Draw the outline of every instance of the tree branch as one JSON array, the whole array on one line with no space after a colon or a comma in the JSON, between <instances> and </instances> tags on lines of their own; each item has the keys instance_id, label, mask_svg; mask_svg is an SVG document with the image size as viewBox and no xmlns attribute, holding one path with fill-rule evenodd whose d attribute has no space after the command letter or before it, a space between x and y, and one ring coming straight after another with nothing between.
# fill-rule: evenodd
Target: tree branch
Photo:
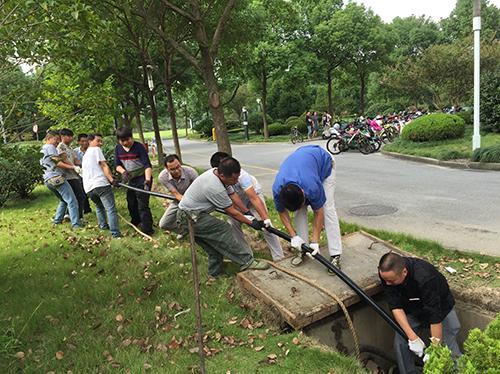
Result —
<instances>
[{"instance_id":1,"label":"tree branch","mask_svg":"<svg viewBox=\"0 0 500 374\"><path fill-rule=\"evenodd\" d=\"M212 43L210 49L210 53L212 57L217 55L218 50L224 29L226 24L235 5L236 0L228 0L228 1L221 17L218 23L212 39Z\"/></svg>"},{"instance_id":2,"label":"tree branch","mask_svg":"<svg viewBox=\"0 0 500 374\"><path fill-rule=\"evenodd\" d=\"M180 8L166 0L164 0L162 1L164 5L176 13L187 19L192 22L195 22L195 19L192 14L189 13Z\"/></svg>"}]
</instances>

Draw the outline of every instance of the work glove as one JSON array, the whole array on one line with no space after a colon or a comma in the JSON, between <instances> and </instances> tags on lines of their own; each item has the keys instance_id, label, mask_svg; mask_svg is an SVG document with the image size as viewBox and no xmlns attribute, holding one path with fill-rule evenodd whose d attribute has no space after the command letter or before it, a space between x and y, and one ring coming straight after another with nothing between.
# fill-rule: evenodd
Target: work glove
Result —
<instances>
[{"instance_id":1,"label":"work glove","mask_svg":"<svg viewBox=\"0 0 500 374\"><path fill-rule=\"evenodd\" d=\"M264 224L262 220L259 220L254 218L251 222L250 226L256 230L262 230L264 226Z\"/></svg>"},{"instance_id":2,"label":"work glove","mask_svg":"<svg viewBox=\"0 0 500 374\"><path fill-rule=\"evenodd\" d=\"M263 221L264 225L266 228L273 227L271 220L268 218Z\"/></svg>"},{"instance_id":3,"label":"work glove","mask_svg":"<svg viewBox=\"0 0 500 374\"><path fill-rule=\"evenodd\" d=\"M291 243L292 248L293 248L298 251L301 251L302 244L306 243L305 242L300 236L297 235L293 237L292 236Z\"/></svg>"},{"instance_id":4,"label":"work glove","mask_svg":"<svg viewBox=\"0 0 500 374\"><path fill-rule=\"evenodd\" d=\"M144 190L147 191L151 191L152 184L152 180L145 180L144 185Z\"/></svg>"},{"instance_id":5,"label":"work glove","mask_svg":"<svg viewBox=\"0 0 500 374\"><path fill-rule=\"evenodd\" d=\"M121 175L122 182L125 184L129 184L128 183L130 179L130 177L128 171L124 171Z\"/></svg>"},{"instance_id":6,"label":"work glove","mask_svg":"<svg viewBox=\"0 0 500 374\"><path fill-rule=\"evenodd\" d=\"M423 358L424 365L428 360L430 356L429 355L429 354L426 353Z\"/></svg>"},{"instance_id":7,"label":"work glove","mask_svg":"<svg viewBox=\"0 0 500 374\"><path fill-rule=\"evenodd\" d=\"M82 174L82 170L81 167L77 166L75 166L74 169L75 172L80 175Z\"/></svg>"},{"instance_id":8,"label":"work glove","mask_svg":"<svg viewBox=\"0 0 500 374\"><path fill-rule=\"evenodd\" d=\"M114 178L113 178L111 182L110 182L113 187L119 187L119 183L118 179Z\"/></svg>"},{"instance_id":9,"label":"work glove","mask_svg":"<svg viewBox=\"0 0 500 374\"><path fill-rule=\"evenodd\" d=\"M425 345L423 341L418 337L414 340L408 340L408 343L409 349L419 357L422 357L424 353L425 347Z\"/></svg>"},{"instance_id":10,"label":"work glove","mask_svg":"<svg viewBox=\"0 0 500 374\"><path fill-rule=\"evenodd\" d=\"M308 246L314 251L310 252L306 252L306 255L312 258L318 253L319 253L319 244L317 243L312 243Z\"/></svg>"}]
</instances>

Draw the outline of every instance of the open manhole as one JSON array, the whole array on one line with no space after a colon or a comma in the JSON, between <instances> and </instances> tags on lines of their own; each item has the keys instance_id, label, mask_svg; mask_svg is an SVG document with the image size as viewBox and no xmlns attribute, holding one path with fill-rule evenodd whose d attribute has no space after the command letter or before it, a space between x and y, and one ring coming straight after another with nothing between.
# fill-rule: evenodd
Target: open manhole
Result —
<instances>
[{"instance_id":1,"label":"open manhole","mask_svg":"<svg viewBox=\"0 0 500 374\"><path fill-rule=\"evenodd\" d=\"M362 205L354 207L349 210L350 213L357 216L379 216L391 214L395 213L398 209L392 206L373 204L369 204L365 205Z\"/></svg>"}]
</instances>

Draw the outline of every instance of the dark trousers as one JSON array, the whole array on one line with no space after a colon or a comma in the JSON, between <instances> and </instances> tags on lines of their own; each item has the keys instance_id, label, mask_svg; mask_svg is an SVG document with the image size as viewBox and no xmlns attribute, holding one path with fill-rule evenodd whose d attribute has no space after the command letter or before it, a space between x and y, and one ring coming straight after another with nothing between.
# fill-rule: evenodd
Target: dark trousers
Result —
<instances>
[{"instance_id":1,"label":"dark trousers","mask_svg":"<svg viewBox=\"0 0 500 374\"><path fill-rule=\"evenodd\" d=\"M80 178L76 179L69 179L67 180L72 189L74 193L78 203L78 207L79 217L80 219L83 218L84 208L85 204L85 200L88 199L84 191L83 186L82 180L83 179Z\"/></svg>"},{"instance_id":2,"label":"dark trousers","mask_svg":"<svg viewBox=\"0 0 500 374\"><path fill-rule=\"evenodd\" d=\"M136 225L136 226L140 225L142 231L146 233L151 233L153 230L152 226L153 222L152 219L152 215L149 206L149 195L144 193L136 192L131 190L127 190L127 200L128 208L131 219L132 224ZM138 181L131 180L129 183L130 186L137 188L144 189L144 181L141 177Z\"/></svg>"}]
</instances>

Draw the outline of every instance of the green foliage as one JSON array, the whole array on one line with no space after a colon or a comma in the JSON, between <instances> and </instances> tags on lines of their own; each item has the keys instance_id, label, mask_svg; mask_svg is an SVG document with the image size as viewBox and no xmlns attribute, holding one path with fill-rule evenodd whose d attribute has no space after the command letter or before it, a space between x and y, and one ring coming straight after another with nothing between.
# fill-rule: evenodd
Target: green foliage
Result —
<instances>
[{"instance_id":1,"label":"green foliage","mask_svg":"<svg viewBox=\"0 0 500 374\"><path fill-rule=\"evenodd\" d=\"M281 135L286 135L290 133L291 127L290 125L286 123L284 124L280 122L276 122L268 126L269 134L270 136Z\"/></svg>"},{"instance_id":2,"label":"green foliage","mask_svg":"<svg viewBox=\"0 0 500 374\"><path fill-rule=\"evenodd\" d=\"M493 132L500 133L500 68L495 71L488 74L483 74L481 77L481 97L480 102L481 130L487 132Z\"/></svg>"},{"instance_id":3,"label":"green foliage","mask_svg":"<svg viewBox=\"0 0 500 374\"><path fill-rule=\"evenodd\" d=\"M290 128L297 127L300 132L303 133L307 133L307 127L305 121L305 113L299 117L295 118L297 119L292 119L288 121L287 120L287 124Z\"/></svg>"},{"instance_id":4,"label":"green foliage","mask_svg":"<svg viewBox=\"0 0 500 374\"><path fill-rule=\"evenodd\" d=\"M488 147L482 147L475 150L472 155L472 161L479 162L485 162L500 163L500 144L496 145L495 145Z\"/></svg>"},{"instance_id":5,"label":"green foliage","mask_svg":"<svg viewBox=\"0 0 500 374\"><path fill-rule=\"evenodd\" d=\"M85 133L96 132L106 135L112 133L114 120L113 116L117 109L117 102L113 85L114 80L112 76L107 77L102 83L95 82L89 72L79 68L79 66L73 66L67 71L62 71L55 69L48 74L44 81L41 97L38 103L38 107L43 114L53 120L56 124L55 128L61 128L66 127L71 129L76 133L81 132Z\"/></svg>"},{"instance_id":6,"label":"green foliage","mask_svg":"<svg viewBox=\"0 0 500 374\"><path fill-rule=\"evenodd\" d=\"M194 130L201 134L202 136L207 137L211 137L212 135L212 129L214 126L212 119L210 117L206 117L194 124Z\"/></svg>"},{"instance_id":7,"label":"green foliage","mask_svg":"<svg viewBox=\"0 0 500 374\"><path fill-rule=\"evenodd\" d=\"M492 320L484 332L477 328L470 331L467 339L464 343L464 354L459 361L459 367L461 372L465 374L491 374L500 372L500 313Z\"/></svg>"},{"instance_id":8,"label":"green foliage","mask_svg":"<svg viewBox=\"0 0 500 374\"><path fill-rule=\"evenodd\" d=\"M42 181L42 176L43 172L39 162L40 157L39 146L35 145L27 146L0 146L1 173L0 182L0 206L4 204L7 199L14 193L23 198L29 197L36 185Z\"/></svg>"},{"instance_id":9,"label":"green foliage","mask_svg":"<svg viewBox=\"0 0 500 374\"><path fill-rule=\"evenodd\" d=\"M465 125L463 119L455 115L440 113L435 113L421 117L414 120L404 127L402 134L402 139L417 142L419 142L452 139L463 137L465 130Z\"/></svg>"},{"instance_id":10,"label":"green foliage","mask_svg":"<svg viewBox=\"0 0 500 374\"><path fill-rule=\"evenodd\" d=\"M464 120L465 125L468 127L473 126L473 112L472 110L469 110L465 111L461 111L455 114L460 117Z\"/></svg>"},{"instance_id":11,"label":"green foliage","mask_svg":"<svg viewBox=\"0 0 500 374\"><path fill-rule=\"evenodd\" d=\"M299 119L299 117L297 116L291 116L287 118L285 122L287 125L290 121Z\"/></svg>"},{"instance_id":12,"label":"green foliage","mask_svg":"<svg viewBox=\"0 0 500 374\"><path fill-rule=\"evenodd\" d=\"M446 345L436 344L432 344L424 351L430 357L425 364L423 372L425 374L452 374L455 372L454 368L454 364L451 353L450 349Z\"/></svg>"},{"instance_id":13,"label":"green foliage","mask_svg":"<svg viewBox=\"0 0 500 374\"><path fill-rule=\"evenodd\" d=\"M242 122L238 120L227 120L226 122L226 126L228 130L234 129L242 127Z\"/></svg>"},{"instance_id":14,"label":"green foliage","mask_svg":"<svg viewBox=\"0 0 500 374\"><path fill-rule=\"evenodd\" d=\"M117 143L116 137L114 136L106 136L103 140L103 144L101 148L107 162L111 169L114 170L115 164L115 147Z\"/></svg>"},{"instance_id":15,"label":"green foliage","mask_svg":"<svg viewBox=\"0 0 500 374\"><path fill-rule=\"evenodd\" d=\"M261 112L251 112L249 116L248 122L249 130L251 130L259 134L262 132L263 128L263 116ZM270 115L266 115L267 123L269 124L273 122L273 120Z\"/></svg>"}]
</instances>

